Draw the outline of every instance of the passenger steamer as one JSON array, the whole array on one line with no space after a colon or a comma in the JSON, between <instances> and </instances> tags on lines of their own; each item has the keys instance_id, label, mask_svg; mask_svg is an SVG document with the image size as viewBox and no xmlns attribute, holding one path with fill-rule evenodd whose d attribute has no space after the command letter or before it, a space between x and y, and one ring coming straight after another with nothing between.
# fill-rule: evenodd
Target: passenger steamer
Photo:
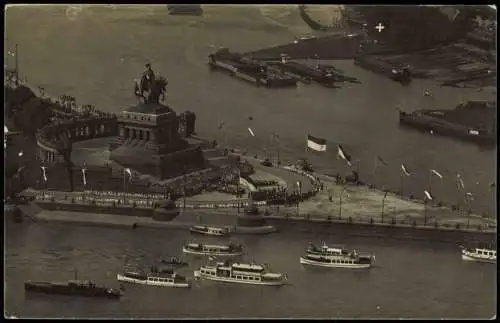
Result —
<instances>
[{"instance_id":1,"label":"passenger steamer","mask_svg":"<svg viewBox=\"0 0 500 323\"><path fill-rule=\"evenodd\" d=\"M202 279L225 282L260 285L268 285L279 286L284 284L287 279L286 273L276 273L270 272L266 266L257 264L231 263L227 261L225 262L219 262L214 266L201 266L199 270L194 271L194 275L195 279Z\"/></svg>"},{"instance_id":2,"label":"passenger steamer","mask_svg":"<svg viewBox=\"0 0 500 323\"><path fill-rule=\"evenodd\" d=\"M195 225L195 226L190 227L190 232L193 233L201 234L205 235L216 236L224 237L229 235L229 229L227 228L212 227Z\"/></svg>"},{"instance_id":3,"label":"passenger steamer","mask_svg":"<svg viewBox=\"0 0 500 323\"><path fill-rule=\"evenodd\" d=\"M184 277L175 273L173 270L163 270L159 271L152 267L150 273L145 273L140 270L136 271L126 271L122 274L118 273L117 276L117 280L120 282L132 283L146 285L165 287L187 288L191 287L191 282Z\"/></svg>"},{"instance_id":4,"label":"passenger steamer","mask_svg":"<svg viewBox=\"0 0 500 323\"><path fill-rule=\"evenodd\" d=\"M183 252L189 254L209 256L241 256L243 253L241 245L235 245L231 244L227 245L207 245L196 243L189 243L183 246Z\"/></svg>"},{"instance_id":5,"label":"passenger steamer","mask_svg":"<svg viewBox=\"0 0 500 323\"><path fill-rule=\"evenodd\" d=\"M319 248L311 244L310 244L307 250L307 255L300 258L300 263L303 264L334 268L340 268L363 269L371 268L375 260L375 257L371 255L361 255L355 250L350 252L342 248L336 248L328 247L325 243Z\"/></svg>"},{"instance_id":6,"label":"passenger steamer","mask_svg":"<svg viewBox=\"0 0 500 323\"><path fill-rule=\"evenodd\" d=\"M492 249L482 247L472 248L468 248L462 247L462 259L468 261L472 261L488 263L496 263L497 255L497 251Z\"/></svg>"}]
</instances>

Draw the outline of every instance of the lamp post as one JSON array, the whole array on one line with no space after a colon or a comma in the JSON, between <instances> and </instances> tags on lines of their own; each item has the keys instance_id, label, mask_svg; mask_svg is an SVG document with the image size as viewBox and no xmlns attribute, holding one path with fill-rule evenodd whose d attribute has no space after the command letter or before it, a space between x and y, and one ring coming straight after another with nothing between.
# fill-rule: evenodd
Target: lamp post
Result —
<instances>
[{"instance_id":1,"label":"lamp post","mask_svg":"<svg viewBox=\"0 0 500 323\"><path fill-rule=\"evenodd\" d=\"M276 139L277 147L277 165L279 168L280 162L280 137L277 133L273 133L273 137Z\"/></svg>"}]
</instances>

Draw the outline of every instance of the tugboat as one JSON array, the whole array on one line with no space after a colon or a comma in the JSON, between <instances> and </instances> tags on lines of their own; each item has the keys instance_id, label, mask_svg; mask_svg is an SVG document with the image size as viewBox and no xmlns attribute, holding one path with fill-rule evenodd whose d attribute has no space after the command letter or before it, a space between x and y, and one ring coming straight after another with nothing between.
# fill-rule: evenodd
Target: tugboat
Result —
<instances>
[{"instance_id":1,"label":"tugboat","mask_svg":"<svg viewBox=\"0 0 500 323\"><path fill-rule=\"evenodd\" d=\"M363 269L371 268L375 260L375 256L371 255L361 255L355 250L350 252L342 248L332 248L324 244L319 248L310 243L307 249L307 255L303 257L300 257L300 263L303 264L334 268L340 268Z\"/></svg>"},{"instance_id":2,"label":"tugboat","mask_svg":"<svg viewBox=\"0 0 500 323\"><path fill-rule=\"evenodd\" d=\"M71 280L66 283L52 282L35 282L29 281L25 282L24 287L26 292L35 292L49 294L58 294L93 297L100 297L116 299L120 298L122 294L119 290L98 286L91 281L85 281Z\"/></svg>"},{"instance_id":3,"label":"tugboat","mask_svg":"<svg viewBox=\"0 0 500 323\"><path fill-rule=\"evenodd\" d=\"M126 271L122 274L118 273L117 276L117 281L122 282L140 284L147 285L165 287L190 288L192 283L183 276L177 274L171 269L167 269L159 270L155 267L151 267L149 273L145 273L141 270L131 271Z\"/></svg>"},{"instance_id":4,"label":"tugboat","mask_svg":"<svg viewBox=\"0 0 500 323\"><path fill-rule=\"evenodd\" d=\"M241 256L243 253L241 245L235 245L231 244L227 245L207 245L196 243L189 243L183 246L183 252L189 254L199 255L214 256Z\"/></svg>"},{"instance_id":5,"label":"tugboat","mask_svg":"<svg viewBox=\"0 0 500 323\"><path fill-rule=\"evenodd\" d=\"M225 282L248 284L279 286L284 284L287 280L287 273L272 273L265 265L259 264L232 263L228 261L224 262L219 262L214 266L207 265L205 266L201 266L199 270L194 271L194 275L195 279L202 279Z\"/></svg>"},{"instance_id":6,"label":"tugboat","mask_svg":"<svg viewBox=\"0 0 500 323\"><path fill-rule=\"evenodd\" d=\"M475 248L469 248L461 247L462 256L462 260L469 261L481 262L486 263L496 263L497 255L497 251L493 249L482 246L479 246Z\"/></svg>"},{"instance_id":7,"label":"tugboat","mask_svg":"<svg viewBox=\"0 0 500 323\"><path fill-rule=\"evenodd\" d=\"M196 225L195 225L191 227L190 228L190 232L200 234L214 236L221 236L219 237L228 236L229 234L229 228L212 227Z\"/></svg>"},{"instance_id":8,"label":"tugboat","mask_svg":"<svg viewBox=\"0 0 500 323\"><path fill-rule=\"evenodd\" d=\"M161 263L168 265L173 266L183 267L188 265L188 263L184 261L177 257L169 257L171 258L163 259L162 258Z\"/></svg>"}]
</instances>

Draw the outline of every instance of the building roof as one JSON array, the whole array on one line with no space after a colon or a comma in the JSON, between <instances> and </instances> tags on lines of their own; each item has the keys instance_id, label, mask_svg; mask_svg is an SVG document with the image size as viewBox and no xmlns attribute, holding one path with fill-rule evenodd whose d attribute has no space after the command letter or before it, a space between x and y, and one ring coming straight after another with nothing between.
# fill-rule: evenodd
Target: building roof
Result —
<instances>
[{"instance_id":1,"label":"building roof","mask_svg":"<svg viewBox=\"0 0 500 323\"><path fill-rule=\"evenodd\" d=\"M170 112L174 112L172 109L167 106L157 103L150 103L146 104L141 102L135 106L129 107L124 110L124 111L129 112L141 113L146 114L162 114Z\"/></svg>"}]
</instances>

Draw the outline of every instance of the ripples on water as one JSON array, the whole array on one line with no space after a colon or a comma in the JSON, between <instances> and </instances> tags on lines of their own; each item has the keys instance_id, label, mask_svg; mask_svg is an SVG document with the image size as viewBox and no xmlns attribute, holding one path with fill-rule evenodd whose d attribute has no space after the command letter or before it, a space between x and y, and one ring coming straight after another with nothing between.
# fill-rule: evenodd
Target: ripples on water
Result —
<instances>
[{"instance_id":1,"label":"ripples on water","mask_svg":"<svg viewBox=\"0 0 500 323\"><path fill-rule=\"evenodd\" d=\"M92 228L47 224L23 224L10 227L6 240L6 309L9 314L34 317L231 317L421 317L458 317L490 317L495 310L496 266L462 262L457 247L452 245L389 241L360 238L336 238L331 235L318 235L290 232L264 236L236 236L230 240L246 245L246 260L269 264L272 270L287 272L290 284L279 288L218 283L207 281L195 281L192 290L126 285L126 295L119 301L85 299L57 296L24 295L23 284L24 280L50 280L61 281L72 279L76 269L80 279L89 279L117 288L116 275L126 263L149 265L166 255L181 255L181 245L188 240L203 241L200 237L195 237L186 232L178 231L138 229L133 231L103 228ZM376 254L376 266L370 270L349 270L318 268L299 265L298 259L309 241L324 241ZM188 256L190 267L179 269L179 273L191 277L194 269L205 262L202 258ZM209 238L211 242L225 243L227 239Z\"/></svg>"}]
</instances>

